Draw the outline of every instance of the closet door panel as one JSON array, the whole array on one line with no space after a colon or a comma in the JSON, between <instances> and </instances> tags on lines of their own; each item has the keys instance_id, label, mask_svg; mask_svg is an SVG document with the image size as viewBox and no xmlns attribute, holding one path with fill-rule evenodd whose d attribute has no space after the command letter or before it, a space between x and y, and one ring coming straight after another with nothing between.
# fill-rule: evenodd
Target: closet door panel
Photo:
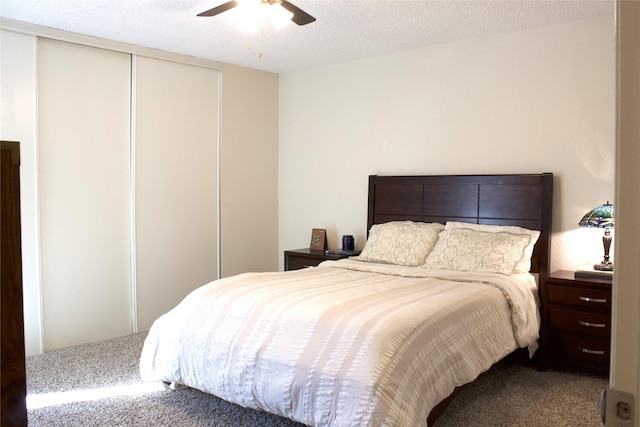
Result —
<instances>
[{"instance_id":1,"label":"closet door panel","mask_svg":"<svg viewBox=\"0 0 640 427\"><path fill-rule=\"evenodd\" d=\"M130 161L130 55L46 39L38 39L38 133L40 225L44 351L125 335L131 332L131 282L129 177Z\"/></svg>"},{"instance_id":2,"label":"closet door panel","mask_svg":"<svg viewBox=\"0 0 640 427\"><path fill-rule=\"evenodd\" d=\"M172 308L192 290L218 277L218 208L217 204L218 102L218 71L196 66L137 56L135 60L135 149L136 275L137 327L140 331L149 329L155 319Z\"/></svg>"}]
</instances>

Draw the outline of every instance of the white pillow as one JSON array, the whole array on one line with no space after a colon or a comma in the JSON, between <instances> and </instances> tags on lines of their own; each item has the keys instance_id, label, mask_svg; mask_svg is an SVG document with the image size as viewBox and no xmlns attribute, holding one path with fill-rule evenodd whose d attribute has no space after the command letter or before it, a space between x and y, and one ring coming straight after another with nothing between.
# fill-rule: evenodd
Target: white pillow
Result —
<instances>
[{"instance_id":1,"label":"white pillow","mask_svg":"<svg viewBox=\"0 0 640 427\"><path fill-rule=\"evenodd\" d=\"M479 231L490 232L506 232L514 234L524 234L530 236L530 241L525 249L522 258L516 263L513 273L525 273L530 271L531 267L531 258L533 254L534 248L541 232L539 231L516 226L492 225L458 222L451 221L446 223L445 229L465 228Z\"/></svg>"},{"instance_id":2,"label":"white pillow","mask_svg":"<svg viewBox=\"0 0 640 427\"><path fill-rule=\"evenodd\" d=\"M356 259L363 261L378 262L409 266L417 266L421 265L438 240L438 233L444 229L444 225L437 223L424 223L408 221L394 221L385 223L373 225L370 230L368 239L361 253Z\"/></svg>"},{"instance_id":3,"label":"white pillow","mask_svg":"<svg viewBox=\"0 0 640 427\"><path fill-rule=\"evenodd\" d=\"M427 257L423 267L431 269L499 273L507 275L512 274L517 262L522 258L524 251L531 239L528 234L516 234L505 232L489 232L474 230L466 228L450 228L444 230L440 235L439 239L433 250Z\"/></svg>"}]
</instances>

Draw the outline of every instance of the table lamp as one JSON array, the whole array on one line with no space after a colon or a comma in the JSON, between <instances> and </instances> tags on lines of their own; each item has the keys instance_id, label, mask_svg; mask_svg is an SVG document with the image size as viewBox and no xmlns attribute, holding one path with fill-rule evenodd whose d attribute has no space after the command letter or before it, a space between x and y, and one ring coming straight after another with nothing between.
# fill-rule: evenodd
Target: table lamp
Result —
<instances>
[{"instance_id":1,"label":"table lamp","mask_svg":"<svg viewBox=\"0 0 640 427\"><path fill-rule=\"evenodd\" d=\"M593 209L583 216L579 223L580 226L594 228L605 228L603 239L604 251L604 258L602 262L593 266L594 270L607 271L613 271L613 264L610 260L609 253L612 240L610 229L614 227L615 218L614 217L615 211L614 206L608 202Z\"/></svg>"}]
</instances>

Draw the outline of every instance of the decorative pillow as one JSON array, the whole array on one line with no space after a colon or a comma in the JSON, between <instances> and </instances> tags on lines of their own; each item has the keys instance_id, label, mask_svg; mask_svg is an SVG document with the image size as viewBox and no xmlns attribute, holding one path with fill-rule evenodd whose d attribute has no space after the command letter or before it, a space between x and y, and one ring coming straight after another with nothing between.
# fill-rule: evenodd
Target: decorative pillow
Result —
<instances>
[{"instance_id":1,"label":"decorative pillow","mask_svg":"<svg viewBox=\"0 0 640 427\"><path fill-rule=\"evenodd\" d=\"M357 259L363 261L378 262L409 266L417 266L423 264L426 257L433 248L438 239L438 233L444 229L444 225L437 223L423 223L408 221L394 221L385 223L373 225L370 230L368 239L361 253Z\"/></svg>"},{"instance_id":2,"label":"decorative pillow","mask_svg":"<svg viewBox=\"0 0 640 427\"><path fill-rule=\"evenodd\" d=\"M540 235L540 231L516 226L490 225L449 221L446 224L445 229L463 228L487 232L506 232L514 234L522 234L530 236L530 241L525 250L523 256L516 264L513 273L525 273L530 271L531 267L531 258L533 254L534 247Z\"/></svg>"},{"instance_id":3,"label":"decorative pillow","mask_svg":"<svg viewBox=\"0 0 640 427\"><path fill-rule=\"evenodd\" d=\"M431 269L441 269L446 270L501 273L507 275L512 273L517 262L522 258L524 251L531 239L529 235L504 232L488 232L459 228L449 228L441 233L438 241L433 250L427 257L423 267Z\"/></svg>"}]
</instances>

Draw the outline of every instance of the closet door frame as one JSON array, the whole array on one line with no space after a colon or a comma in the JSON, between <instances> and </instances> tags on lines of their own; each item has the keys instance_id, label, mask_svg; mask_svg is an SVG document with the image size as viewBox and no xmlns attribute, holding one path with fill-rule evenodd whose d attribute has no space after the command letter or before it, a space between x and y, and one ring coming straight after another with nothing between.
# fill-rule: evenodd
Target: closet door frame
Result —
<instances>
[{"instance_id":1,"label":"closet door frame","mask_svg":"<svg viewBox=\"0 0 640 427\"><path fill-rule=\"evenodd\" d=\"M218 197L226 197L226 209L221 213L221 203L218 199L218 277L236 272L278 269L277 254L270 252L274 246L265 242L277 242L277 222L270 219L277 216L277 203L271 196L266 206L262 202L265 187L272 195L277 193L277 186L270 182L262 186L246 185L254 179L260 179L261 173L274 171L277 180L277 166L265 167L262 157L255 159L242 157L254 138L256 132L244 127L245 122L262 123L270 117L276 121L276 132L260 133L259 149L271 153L265 146L275 150L277 164L277 113L270 110L266 116L263 110L252 105L248 109L243 107L240 100L249 95L264 103L266 94L260 89L256 95L253 88L275 87L275 111L277 107L277 75L214 61L65 31L22 22L0 19L0 29L11 36L3 37L3 49L8 46L20 54L21 60L11 62L12 75L20 76L20 85L11 84L12 93L20 94L21 120L15 122L17 134L4 134L3 138L20 139L25 143L23 171L23 225L28 226L23 233L25 277L25 332L28 355L41 353L43 349L43 320L41 263L40 206L38 127L36 120L37 80L37 48L40 37L133 55L138 55L208 68L219 72L219 122L218 137L219 163L235 163L239 157L250 173L228 173L234 166L227 166L226 173L218 166ZM237 213L258 208L267 211L267 226L259 228L254 225L247 228L229 224L238 221ZM243 240L257 242L248 249L253 256L240 261L233 255L242 252L235 242ZM245 198L233 197L233 191L245 191ZM13 105L8 97L3 97L1 105ZM222 256L221 247L226 248L226 262ZM132 305L135 291L132 284ZM266 223L262 216L258 222ZM132 329L135 332L144 328Z\"/></svg>"},{"instance_id":2,"label":"closet door frame","mask_svg":"<svg viewBox=\"0 0 640 427\"><path fill-rule=\"evenodd\" d=\"M49 263L53 245L46 226L42 230L42 223L47 221L49 206L54 206L51 200L46 201L48 192L47 186L47 149L38 142L39 150L46 158L39 158L39 167L46 168L38 183L40 227L40 247L39 256L43 271L40 286L43 298L42 305L42 338L44 351L64 346L114 337L147 330L153 320L179 302L187 293L209 281L220 277L220 167L219 160L221 72L217 67L204 67L200 64L126 53L129 59L129 100L127 140L128 162L126 166L128 185L126 189L127 211L127 248L123 252L127 257L127 287L126 316L121 304L117 304L120 308L108 311L117 319L126 319L126 328L98 332L95 336L61 341L56 338L51 341L52 331L65 329L55 319L60 319L60 307L52 311L50 303L53 294L73 294L71 289L51 287L51 266L58 262ZM215 77L213 82L212 103L216 108L208 118L211 157L206 169L214 169L210 176L209 194L211 221L206 232L213 242L206 248L210 252L198 262L198 249L182 261L192 259L194 269L199 265L206 265L204 272L196 273L186 285L179 285L175 289L152 289L154 285L144 286L151 281L146 280L144 270L145 260L143 255L142 281L140 281L140 243L138 234L139 212L136 208L140 194L136 189L139 158L138 133L139 127L137 111L140 101L137 95L138 80L137 67L139 58L143 61L154 61L203 71ZM162 266L170 266L167 257L154 263L160 271L155 279L162 276ZM48 43L68 43L52 39L40 39L44 45ZM156 297L174 293L165 301L157 301ZM72 299L69 306L88 306ZM81 49L97 49L91 46L76 45ZM126 52L104 50L117 55ZM174 148L180 148L180 141L174 141ZM57 281L61 282L59 273ZM105 320L99 323L110 323Z\"/></svg>"}]
</instances>

